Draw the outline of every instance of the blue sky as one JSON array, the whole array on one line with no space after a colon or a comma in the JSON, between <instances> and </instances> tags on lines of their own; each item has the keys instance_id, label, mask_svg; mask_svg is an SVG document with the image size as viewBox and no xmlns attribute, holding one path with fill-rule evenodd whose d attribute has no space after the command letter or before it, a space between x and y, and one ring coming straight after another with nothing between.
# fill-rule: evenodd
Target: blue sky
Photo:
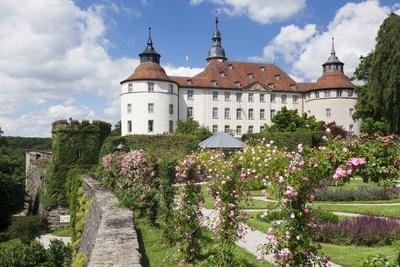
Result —
<instances>
[{"instance_id":1,"label":"blue sky","mask_svg":"<svg viewBox=\"0 0 400 267\"><path fill-rule=\"evenodd\" d=\"M53 120L72 117L76 119L102 119L115 123L119 118L119 81L131 74L138 63L137 54L144 49L147 38L147 28L151 26L155 47L162 56L161 63L170 75L197 74L206 64L207 52L210 46L215 14L218 13L223 46L229 60L275 62L297 81L311 81L317 79L321 73L321 64L329 57L331 36L335 35L337 54L345 64L346 74L350 76L357 65L359 56L364 55L373 49L377 30L389 12L399 13L400 5L398 0L335 1L315 0L104 0L23 0L19 1L2 0L0 4L0 126L7 135L50 136L50 125ZM187 54L190 61L184 61Z\"/></svg>"}]
</instances>

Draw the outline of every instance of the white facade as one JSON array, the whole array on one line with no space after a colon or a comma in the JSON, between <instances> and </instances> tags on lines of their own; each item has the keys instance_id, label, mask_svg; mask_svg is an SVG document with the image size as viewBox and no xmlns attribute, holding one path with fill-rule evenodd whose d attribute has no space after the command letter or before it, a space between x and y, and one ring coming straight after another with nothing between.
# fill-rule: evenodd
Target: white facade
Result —
<instances>
[{"instance_id":1,"label":"white facade","mask_svg":"<svg viewBox=\"0 0 400 267\"><path fill-rule=\"evenodd\" d=\"M122 135L133 134L160 134L173 132L176 127L176 122L178 118L178 86L174 83L162 81L127 81L122 83L121 88L121 127Z\"/></svg>"}]
</instances>

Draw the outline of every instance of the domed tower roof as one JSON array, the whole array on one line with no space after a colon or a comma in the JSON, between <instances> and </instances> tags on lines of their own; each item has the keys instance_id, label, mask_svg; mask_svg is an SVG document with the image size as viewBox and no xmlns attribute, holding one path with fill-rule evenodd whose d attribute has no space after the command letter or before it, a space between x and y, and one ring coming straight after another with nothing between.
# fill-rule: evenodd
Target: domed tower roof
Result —
<instances>
[{"instance_id":1,"label":"domed tower roof","mask_svg":"<svg viewBox=\"0 0 400 267\"><path fill-rule=\"evenodd\" d=\"M166 73L164 69L160 65L160 54L156 52L153 46L153 42L151 36L151 28L149 28L149 35L148 37L147 46L143 52L139 54L140 60L140 64L135 70L133 74L126 79L121 82L121 84L128 81L147 80L154 80L172 82L177 83L169 77Z\"/></svg>"},{"instance_id":2,"label":"domed tower roof","mask_svg":"<svg viewBox=\"0 0 400 267\"><path fill-rule=\"evenodd\" d=\"M209 50L207 60L209 62L212 60L216 60L223 61L227 60L226 56L225 55L225 50L222 48L221 43L221 34L218 28L218 22L219 24L218 17L217 17L215 21L216 27L213 33L213 37L212 38L213 44L211 48Z\"/></svg>"},{"instance_id":3,"label":"domed tower roof","mask_svg":"<svg viewBox=\"0 0 400 267\"><path fill-rule=\"evenodd\" d=\"M336 55L334 44L334 38L332 37L331 55L329 57L327 61L322 65L323 67L323 73L330 72L337 72L335 71L342 72L343 74L343 69L344 63L340 61Z\"/></svg>"}]
</instances>

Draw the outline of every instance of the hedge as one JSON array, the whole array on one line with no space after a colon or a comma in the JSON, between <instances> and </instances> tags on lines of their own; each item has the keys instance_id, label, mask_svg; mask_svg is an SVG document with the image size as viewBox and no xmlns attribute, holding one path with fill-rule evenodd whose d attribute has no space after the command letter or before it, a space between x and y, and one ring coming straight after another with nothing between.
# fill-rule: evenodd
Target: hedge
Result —
<instances>
[{"instance_id":1,"label":"hedge","mask_svg":"<svg viewBox=\"0 0 400 267\"><path fill-rule=\"evenodd\" d=\"M176 135L131 135L123 137L117 136L109 136L105 141L101 149L100 158L117 150L118 145L123 144L125 152L126 151L142 149L148 153L155 155L159 158L168 160L172 158L182 158L186 155L189 154L197 149L199 141L196 137L189 135Z\"/></svg>"},{"instance_id":2,"label":"hedge","mask_svg":"<svg viewBox=\"0 0 400 267\"><path fill-rule=\"evenodd\" d=\"M303 146L319 146L322 135L323 137L323 132L300 131L298 132L277 132L273 132L253 133L247 133L242 136L242 141L246 142L249 145L254 145L260 142L264 138L267 140L273 140L277 146L281 148L285 148L288 150L295 150L298 144L303 144Z\"/></svg>"}]
</instances>

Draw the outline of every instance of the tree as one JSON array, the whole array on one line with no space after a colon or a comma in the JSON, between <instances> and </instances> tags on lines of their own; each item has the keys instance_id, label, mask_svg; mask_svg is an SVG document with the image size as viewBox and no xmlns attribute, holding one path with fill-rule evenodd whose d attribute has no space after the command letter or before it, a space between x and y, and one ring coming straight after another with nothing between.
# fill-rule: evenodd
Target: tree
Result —
<instances>
[{"instance_id":1,"label":"tree","mask_svg":"<svg viewBox=\"0 0 400 267\"><path fill-rule=\"evenodd\" d=\"M200 127L199 123L196 121L190 118L191 119L183 120L178 120L177 123L176 134L185 134L192 135L196 136L199 140L203 140L211 136L213 134L205 127Z\"/></svg>"},{"instance_id":2,"label":"tree","mask_svg":"<svg viewBox=\"0 0 400 267\"><path fill-rule=\"evenodd\" d=\"M323 123L322 121L317 121L314 116L309 116L305 113L301 116L298 115L297 110L290 110L284 107L272 118L272 126L266 128L267 131L277 131L292 132L306 130L311 130L313 131L320 127Z\"/></svg>"},{"instance_id":3,"label":"tree","mask_svg":"<svg viewBox=\"0 0 400 267\"><path fill-rule=\"evenodd\" d=\"M120 120L114 125L114 129L112 130L112 134L115 135L119 135L120 137L121 133L121 120Z\"/></svg>"},{"instance_id":4,"label":"tree","mask_svg":"<svg viewBox=\"0 0 400 267\"><path fill-rule=\"evenodd\" d=\"M360 63L354 74L356 79L366 83L356 89L358 96L358 102L356 105L355 119L360 118L364 120L370 118L374 121L387 122L387 127L388 133L400 133L400 39L400 16L392 13L385 20L378 31L377 42L374 50L365 57L360 57Z\"/></svg>"}]
</instances>

